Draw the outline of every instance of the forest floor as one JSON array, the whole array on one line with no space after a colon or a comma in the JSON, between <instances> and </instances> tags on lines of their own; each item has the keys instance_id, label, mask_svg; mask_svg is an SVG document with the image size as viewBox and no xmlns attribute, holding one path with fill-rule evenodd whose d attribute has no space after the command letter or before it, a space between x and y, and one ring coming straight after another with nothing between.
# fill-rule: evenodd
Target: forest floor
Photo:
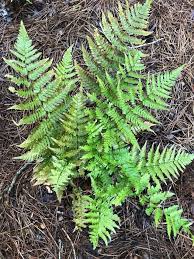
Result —
<instances>
[{"instance_id":1,"label":"forest floor","mask_svg":"<svg viewBox=\"0 0 194 259\"><path fill-rule=\"evenodd\" d=\"M81 62L80 47L82 43L86 45L86 35L91 34L95 26L99 26L100 17L102 10L110 10L117 14L117 0L37 0L31 5L11 5L7 13L0 2L0 259L43 259L68 259L127 258L160 259L164 258L187 259L194 258L194 250L191 245L191 241L181 233L176 240L169 240L162 225L158 230L153 227L152 222L137 205L135 200L129 200L118 211L122 221L121 227L113 237L112 241L107 248L102 244L94 252L88 240L87 232L74 232L69 193L65 194L62 204L58 203L54 195L48 192L46 188L39 186L34 187L31 183L32 166L28 167L18 178L8 196L1 197L1 193L9 186L16 173L24 165L19 161L12 159L22 151L16 146L25 138L29 131L27 127L17 128L13 122L18 120L21 115L14 111L6 110L18 99L7 91L9 85L4 76L9 70L1 57L9 57L9 52L16 38L21 18L22 19L34 43L43 53L44 57L52 57L55 63L61 58L64 51L70 44L74 43L74 57ZM165 144L174 144L182 146L190 152L194 152L194 0L155 0L150 19L150 29L154 33L148 40L155 43L148 45L145 49L149 56L145 62L150 71L162 71L174 68L182 64L187 64L173 92L173 97L170 103L171 107L170 112L163 112L156 115L162 121L160 126L156 127L156 134L150 133L142 136L141 140ZM174 200L184 208L185 217L194 220L194 165L192 163L178 181L170 186L176 193Z\"/></svg>"}]
</instances>

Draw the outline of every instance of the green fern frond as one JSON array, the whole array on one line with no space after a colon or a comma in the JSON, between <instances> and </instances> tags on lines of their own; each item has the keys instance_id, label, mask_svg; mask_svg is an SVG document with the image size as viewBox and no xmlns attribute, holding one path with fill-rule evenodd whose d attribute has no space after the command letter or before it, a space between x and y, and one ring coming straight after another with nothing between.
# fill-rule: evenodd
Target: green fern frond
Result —
<instances>
[{"instance_id":1,"label":"green fern frond","mask_svg":"<svg viewBox=\"0 0 194 259\"><path fill-rule=\"evenodd\" d=\"M56 76L62 80L64 84L69 84L71 78L72 79L76 80L74 83L78 80L76 78L76 74L73 63L72 56L73 44L72 46L68 48L64 54L62 59L57 65L55 69Z\"/></svg>"},{"instance_id":2,"label":"green fern frond","mask_svg":"<svg viewBox=\"0 0 194 259\"><path fill-rule=\"evenodd\" d=\"M173 193L169 191L162 191L161 187L159 184L155 186L148 184L147 185L148 189L146 194L140 195L143 197L140 197L140 203L147 206L146 210L146 214L149 216L154 213L154 214L159 212L156 211L163 205L165 201L175 195ZM157 214L155 217L159 217ZM157 220L158 222L159 220L159 218ZM154 220L156 221L156 219Z\"/></svg>"},{"instance_id":3,"label":"green fern frond","mask_svg":"<svg viewBox=\"0 0 194 259\"><path fill-rule=\"evenodd\" d=\"M146 151L146 143L143 148L139 152L137 149L133 148L131 151L131 155L132 163L135 163L135 167L143 174L149 174L156 183L157 184L160 182L165 182L166 184L166 179L173 181L172 178L177 178L179 174L179 172L182 172L188 164L190 164L194 158L194 154L189 154L185 152L185 151L181 149L177 150L177 148L173 146L169 148L167 147L166 146L162 152L158 151L160 150L160 146L158 146L155 151L154 149L154 145L149 151Z\"/></svg>"},{"instance_id":4,"label":"green fern frond","mask_svg":"<svg viewBox=\"0 0 194 259\"><path fill-rule=\"evenodd\" d=\"M155 209L154 214L154 221L157 228L162 219L163 215L163 209L159 207Z\"/></svg>"},{"instance_id":5,"label":"green fern frond","mask_svg":"<svg viewBox=\"0 0 194 259\"><path fill-rule=\"evenodd\" d=\"M73 47L70 47L65 53L61 62L57 66L55 72L51 68L52 62L48 59L40 59L41 53L38 52L32 44L32 42L28 35L23 23L21 23L19 34L13 51L10 52L17 58L14 60L6 60L7 64L17 72L17 76L13 75L8 75L9 79L18 86L18 89L14 87L10 87L10 90L19 96L25 99L25 101L11 107L11 109L15 109L23 111L29 111L28 115L25 115L16 125L35 124L39 124L33 130L26 140L19 146L26 149L27 153L19 157L20 159L32 161L42 157L47 153L50 154L51 138L57 136L60 130L59 122L63 117L69 106L70 102L70 98L69 94L73 91L76 86L77 81L76 74L73 64L71 52ZM55 126L57 122L59 126Z\"/></svg>"},{"instance_id":6,"label":"green fern frond","mask_svg":"<svg viewBox=\"0 0 194 259\"><path fill-rule=\"evenodd\" d=\"M167 228L167 232L170 239L172 235L176 237L178 233L182 230L190 236L193 237L191 232L190 227L192 224L192 222L190 222L186 219L182 217L183 210L179 208L179 206L178 205L174 205L166 208L162 208L163 205L166 200L174 195L174 193L168 192L163 192L162 193L161 188L158 184L158 186L152 186L148 189L147 194L147 195L142 196L141 200L140 201L142 205L148 204L147 205L146 213L150 216L152 213L154 216L155 225L157 226L162 222L163 218L164 218Z\"/></svg>"},{"instance_id":7,"label":"green fern frond","mask_svg":"<svg viewBox=\"0 0 194 259\"><path fill-rule=\"evenodd\" d=\"M79 188L78 190L74 190L73 197L72 208L74 216L74 218L73 220L75 224L75 229L82 230L82 229L87 227L86 217L88 209L87 208L89 204L90 200L87 195L83 195L82 191Z\"/></svg>"},{"instance_id":8,"label":"green fern frond","mask_svg":"<svg viewBox=\"0 0 194 259\"><path fill-rule=\"evenodd\" d=\"M41 123L39 127L22 145L22 147L28 146L41 136L43 130L50 133L50 135L47 134L47 146L48 150L47 154L45 158L36 169L34 179L37 183L46 184L50 184L56 192L58 190L57 196L59 197L63 194L62 189L65 185L64 183L60 186L56 187L55 180L55 175L57 176L59 173L59 182L63 180L63 174L60 173L60 166L55 167L55 163L51 164L52 156L57 157L58 161L62 164L62 160L65 163L64 166L72 164L77 167L74 171L74 177L70 174L69 176L74 178L81 176L83 170L82 165L83 161L79 160L84 152L81 148L87 137L86 126L88 119L86 112L85 99L82 93L79 93L74 96L70 102L68 111L64 112L63 119L60 120L58 127L60 130L60 140L59 137L59 133L57 134L57 138L54 138L54 132L50 129L51 123L49 124L45 121ZM39 152L35 153L37 151L32 146L30 151L19 157L23 159L33 160L33 157L37 159ZM40 147L44 144L45 138L39 142ZM55 129L56 132L59 132L58 129ZM58 188L61 188L61 191L57 189ZM37 143L36 149L38 145Z\"/></svg>"},{"instance_id":9,"label":"green fern frond","mask_svg":"<svg viewBox=\"0 0 194 259\"><path fill-rule=\"evenodd\" d=\"M148 25L148 20L147 20L149 13L151 7L150 2L146 1L144 5L138 4L134 5L134 7L128 8L127 7L126 11L122 9L121 4L119 4L119 18L121 25L122 23L122 28L121 28L118 20L108 11L107 18L103 13L102 18L102 30L104 34L108 41L112 43L114 47L118 48L121 52L127 52L128 48L126 42L132 45L141 45L145 42L136 36L147 36L151 33L145 30Z\"/></svg>"},{"instance_id":10,"label":"green fern frond","mask_svg":"<svg viewBox=\"0 0 194 259\"><path fill-rule=\"evenodd\" d=\"M142 97L142 90L139 91L139 98L143 105L152 109L160 110L164 110L168 109L168 105L166 102L167 99L171 98L171 94L172 88L175 84L176 81L180 75L181 72L184 67L185 66L180 66L180 67L170 72L166 72L163 74L159 74L153 75L147 79L146 86L146 95L145 93Z\"/></svg>"},{"instance_id":11,"label":"green fern frond","mask_svg":"<svg viewBox=\"0 0 194 259\"><path fill-rule=\"evenodd\" d=\"M41 53L37 51L35 47L32 45L32 41L29 37L27 32L24 26L23 22L21 22L19 33L16 43L14 47L14 50L11 50L11 52L15 57L17 59L13 59L11 60L5 59L5 62L18 73L18 76L16 77L8 75L9 78L19 86L23 86L26 88L22 90L25 90L32 89L32 88L37 90L35 91L40 91L40 87L44 87L38 82L43 79L41 78L44 73L49 69L50 69L52 63L53 62L48 59L44 59L40 60ZM51 71L49 73L49 80L51 79L50 75ZM36 87L33 86L34 83ZM17 89L16 92L17 94Z\"/></svg>"},{"instance_id":12,"label":"green fern frond","mask_svg":"<svg viewBox=\"0 0 194 259\"><path fill-rule=\"evenodd\" d=\"M153 75L147 77L144 73L145 66L143 65L142 60L146 55L140 50L135 48L135 45L141 45L145 42L141 38L150 34L146 29L148 26L148 19L152 1L146 1L145 4L137 4L130 8L127 2L126 11L119 2L119 9L118 18L114 17L109 11L107 15L102 14L102 32L95 30L93 39L88 37L89 52L84 47L82 48L83 56L86 66L86 70L77 65L77 72L80 78L83 87L87 89L91 87L91 90L95 92L96 98L92 100L96 106L96 116L99 120L100 124L107 124L107 127L114 128L118 128L118 131L122 133L127 142L137 145L137 141L135 135L140 132L147 130L152 131L151 127L159 122L151 113L149 108L163 110L168 108L167 100L170 96L172 87L175 83L183 67L176 69L171 72L167 72L163 74ZM100 116L103 112L104 116ZM128 123L124 125L124 121Z\"/></svg>"},{"instance_id":13,"label":"green fern frond","mask_svg":"<svg viewBox=\"0 0 194 259\"><path fill-rule=\"evenodd\" d=\"M141 64L142 53L139 51L130 50L129 46L141 45L145 42L141 38L142 36L146 36L150 34L146 29L148 26L148 21L151 4L148 0L145 4L138 4L128 10L124 10L119 2L119 9L118 18L114 17L110 11L106 16L104 13L102 14L101 33L96 29L94 33L94 39L88 38L88 43L90 51L91 52L87 52L85 48L83 48L83 57L87 66L87 70L81 69L80 68L77 70L83 85L83 86L88 87L89 80L95 82L96 76L101 76L103 80L104 71L115 74L117 71L119 66L124 64L126 56L130 56L132 61L132 56L134 60L133 63L136 64L133 69L128 75L128 77L136 75L136 78L141 78L141 73L134 73L135 70L141 72L144 68L143 64ZM90 70L90 79L87 75ZM131 61L130 65L132 65Z\"/></svg>"},{"instance_id":14,"label":"green fern frond","mask_svg":"<svg viewBox=\"0 0 194 259\"><path fill-rule=\"evenodd\" d=\"M142 35L144 36L150 34L144 29L147 29L148 25L148 21L147 17L149 16L150 11L152 2L154 2L151 0L147 0L143 5L139 3L130 8L128 1L126 1L126 10L123 10L122 6L119 2L119 15L122 26L125 31L130 35Z\"/></svg>"},{"instance_id":15,"label":"green fern frond","mask_svg":"<svg viewBox=\"0 0 194 259\"><path fill-rule=\"evenodd\" d=\"M88 121L88 117L86 112L87 110L85 106L85 101L84 97L82 93L79 93L73 97L69 108L69 111L64 114L64 118L62 122L63 133L60 139L53 139L53 140L56 145L51 149L54 152L58 152L56 153L65 159L67 159L78 160L81 156L81 147L85 142L87 135L86 129L86 125Z\"/></svg>"},{"instance_id":16,"label":"green fern frond","mask_svg":"<svg viewBox=\"0 0 194 259\"><path fill-rule=\"evenodd\" d=\"M111 232L115 233L115 228L119 228L119 224L120 220L118 216L117 215L113 213L113 209L108 201L103 201L100 199L94 199L90 198L90 202L88 206L87 207L89 211L87 212L86 217L86 221L89 225L89 229L90 241L92 242L94 250L97 246L100 238L104 241L106 245L108 245L108 241L112 240L110 234Z\"/></svg>"},{"instance_id":17,"label":"green fern frond","mask_svg":"<svg viewBox=\"0 0 194 259\"><path fill-rule=\"evenodd\" d=\"M164 209L164 213L167 226L167 231L169 238L171 238L172 234L175 238L177 235L180 231L182 228L187 234L191 235L190 227L192 224L192 222L190 222L186 219L182 217L183 210L178 207L180 206L176 205L174 205L170 207Z\"/></svg>"},{"instance_id":18,"label":"green fern frond","mask_svg":"<svg viewBox=\"0 0 194 259\"><path fill-rule=\"evenodd\" d=\"M75 62L75 65L76 71L78 75L81 82L80 83L82 88L87 89L91 89L95 90L98 85L96 82L97 81L96 78L94 78L92 74L89 74L91 73L85 70Z\"/></svg>"},{"instance_id":19,"label":"green fern frond","mask_svg":"<svg viewBox=\"0 0 194 259\"><path fill-rule=\"evenodd\" d=\"M29 143L27 140L26 142L24 141L19 147L23 148L23 147L27 146L29 151L23 154L18 157L13 158L16 159L18 159L30 162L32 162L36 160L41 159L45 154L45 156L49 154L49 148L51 144L51 142L50 135L48 134L46 135L45 135L43 139L39 139L39 142ZM43 134L44 133L41 133L41 137ZM53 130L52 133L54 133Z\"/></svg>"},{"instance_id":20,"label":"green fern frond","mask_svg":"<svg viewBox=\"0 0 194 259\"><path fill-rule=\"evenodd\" d=\"M72 179L76 174L75 167L75 165L71 163L67 163L67 162L63 160L59 160L57 157L53 157L53 168L51 168L51 171L48 178L48 182L52 187L56 194L59 201L60 203L65 189L66 187Z\"/></svg>"}]
</instances>

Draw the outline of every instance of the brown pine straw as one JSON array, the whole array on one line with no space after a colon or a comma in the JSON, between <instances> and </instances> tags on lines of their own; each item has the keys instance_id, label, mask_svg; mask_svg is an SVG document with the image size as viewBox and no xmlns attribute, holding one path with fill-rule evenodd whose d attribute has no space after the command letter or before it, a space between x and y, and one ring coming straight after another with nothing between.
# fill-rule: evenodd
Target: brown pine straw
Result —
<instances>
[{"instance_id":1,"label":"brown pine straw","mask_svg":"<svg viewBox=\"0 0 194 259\"><path fill-rule=\"evenodd\" d=\"M122 221L121 227L107 248L102 243L99 248L93 251L88 239L87 231L80 232L74 232L74 225L72 221L71 200L68 190L61 205L57 204L54 194L48 194L45 187L33 187L30 182L31 176L31 167L19 175L12 188L9 197L0 201L0 258L16 259L21 258L34 259L45 258L49 259L54 258L64 259L79 258L87 259L96 258L134 258L152 259L162 258L189 259L193 258L194 251L191 246L191 240L182 233L174 240L168 240L163 224L156 230L152 225L152 219L148 218L138 205L136 200L130 200L121 208L117 209ZM154 34L147 39L147 43L155 42L144 47L146 52L151 54L146 63L149 71L162 71L174 68L185 63L185 68L180 79L173 91L173 97L170 103L171 107L170 112L161 112L156 114L157 118L161 121L161 125L155 128L156 134L147 133L139 138L142 143L146 140L151 143L172 144L181 145L190 152L194 152L194 115L193 111L194 99L194 18L192 18L194 2L189 0L155 0L150 21L150 29ZM6 23L0 16L0 57L9 56L9 50L16 38L20 20L23 20L29 33L37 47L42 51L44 56L53 58L54 62L60 60L64 51L69 45L74 44L74 55L81 63L80 47L82 43L86 44L86 35L91 35L94 26L98 26L102 10L111 10L117 15L117 0L53 0L43 2L43 8L39 11L32 5L14 6L12 22ZM11 159L21 152L16 145L22 142L27 135L30 129L26 127L17 128L13 122L18 120L21 115L17 112L6 109L18 99L7 91L9 84L3 76L9 71L4 62L0 58L0 159L1 163L0 170L0 193L9 186L17 171L24 165ZM192 197L192 191L194 187L194 169L192 164L178 182L167 188L176 190L176 197L170 201L168 205L178 202L184 209L186 218L194 219L194 215L191 213Z\"/></svg>"}]
</instances>

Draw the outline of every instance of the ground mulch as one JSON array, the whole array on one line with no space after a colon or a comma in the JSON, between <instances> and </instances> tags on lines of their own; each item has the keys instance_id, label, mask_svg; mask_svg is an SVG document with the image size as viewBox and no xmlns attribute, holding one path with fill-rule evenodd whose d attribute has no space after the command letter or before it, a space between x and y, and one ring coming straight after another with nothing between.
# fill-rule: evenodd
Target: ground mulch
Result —
<instances>
[{"instance_id":1,"label":"ground mulch","mask_svg":"<svg viewBox=\"0 0 194 259\"><path fill-rule=\"evenodd\" d=\"M117 210L122 220L121 227L113 237L112 241L107 248L102 244L94 252L88 240L87 232L74 232L74 225L72 221L71 200L67 190L61 205L56 201L56 197L43 186L35 187L30 183L33 165L29 165L24 172L20 174L9 195L1 196L4 190L8 188L17 171L23 166L22 162L12 159L20 154L21 150L16 146L26 138L30 129L26 127L19 128L14 124L21 116L18 112L7 110L18 98L8 92L9 85L4 76L9 71L1 57L9 57L9 50L15 41L20 21L22 19L33 41L42 52L45 57L52 57L55 63L61 58L64 51L69 45L74 44L74 57L81 62L80 48L81 44L86 44L86 36L91 34L95 26L99 26L99 22L102 10L110 10L117 14L117 0L52 0L48 1L34 0L34 5L19 5L18 0L11 4L6 0L6 10L4 4L0 3L0 259L56 259L92 259L103 258L160 259L164 258L187 259L194 258L194 250L191 245L191 241L181 233L176 240L169 240L163 226L157 229L153 227L152 222L134 200L127 201L123 207ZM184 63L186 68L173 91L173 97L170 103L171 107L170 112L163 112L156 114L162 124L155 128L156 134L148 133L140 137L142 142L146 140L164 145L169 144L174 144L182 146L190 152L194 152L194 4L193 0L155 0L150 20L150 29L154 34L147 39L146 53L151 53L145 62L150 71L162 71L174 68ZM170 186L176 192L176 196L171 202L178 202L184 209L186 218L194 219L194 162L188 168L178 181Z\"/></svg>"}]
</instances>

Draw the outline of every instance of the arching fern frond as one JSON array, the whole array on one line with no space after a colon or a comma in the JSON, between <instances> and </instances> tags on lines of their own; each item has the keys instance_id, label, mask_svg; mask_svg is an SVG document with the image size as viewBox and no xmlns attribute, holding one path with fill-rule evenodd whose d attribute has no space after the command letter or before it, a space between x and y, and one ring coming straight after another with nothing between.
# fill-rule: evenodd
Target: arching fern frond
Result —
<instances>
[{"instance_id":1,"label":"arching fern frond","mask_svg":"<svg viewBox=\"0 0 194 259\"><path fill-rule=\"evenodd\" d=\"M94 39L88 38L88 43L90 51L89 53L84 47L83 50L83 55L87 68L86 70L78 68L77 70L81 80L84 87L90 87L91 83L87 84L93 80L94 84L96 83L96 76L101 76L103 80L105 73L102 72L106 71L109 73L116 73L118 69L119 65L123 65L125 62L125 55L130 55L134 57L138 65L133 67L138 67L137 71L141 72L144 68L144 67L141 63L142 56L140 51L131 49L129 48L137 45L141 45L145 42L142 40L142 36L146 36L151 33L147 30L148 24L148 19L152 1L147 0L144 4L136 4L135 6L125 10L124 10L119 2L119 9L118 18L114 17L110 11L106 16L103 12L102 16L101 31L100 33L96 28L94 35ZM139 76L137 78L141 77L140 73L138 73ZM126 7L129 7L128 2Z\"/></svg>"},{"instance_id":2,"label":"arching fern frond","mask_svg":"<svg viewBox=\"0 0 194 259\"><path fill-rule=\"evenodd\" d=\"M86 126L88 119L87 113L86 112L87 110L85 106L85 99L82 93L80 92L71 99L68 112L66 111L63 118L59 123L60 135L58 134L56 139L51 136L51 143L49 149L50 153L48 153L44 160L36 167L33 179L37 185L39 183L49 184L54 187L54 188L59 198L63 191L61 190L65 188L66 180L73 178L79 177L82 173L82 162L80 159L83 154L82 145L84 144L87 137ZM68 169L70 164L75 166L73 167L77 167L75 171L67 170L70 174L65 175L66 165ZM59 176L59 183L56 185L56 180L55 176ZM53 156L56 161L51 163L53 160ZM61 172L64 167L64 174ZM62 178L68 176L68 179ZM60 186L60 181L62 185Z\"/></svg>"},{"instance_id":3,"label":"arching fern frond","mask_svg":"<svg viewBox=\"0 0 194 259\"><path fill-rule=\"evenodd\" d=\"M23 23L21 22L19 33L14 49L10 52L16 57L12 60L5 60L8 65L16 72L17 76L13 75L8 75L11 81L17 85L18 89L12 86L10 88L11 92L15 93L20 97L24 98L24 101L11 107L13 109L24 111L28 111L28 114L21 119L18 124L19 125L37 124L30 135L28 137L20 146L22 148L26 148L27 152L19 157L20 159L32 161L45 156L48 153L50 153L49 147L51 146L51 137L55 137L60 132L60 124L58 123L63 116L69 105L70 98L69 94L73 91L76 86L77 79L73 64L71 52L72 50L72 46L66 51L62 60L55 69L56 73L51 68L52 61L48 59L41 59L41 53L37 51L28 35Z\"/></svg>"},{"instance_id":4,"label":"arching fern frond","mask_svg":"<svg viewBox=\"0 0 194 259\"><path fill-rule=\"evenodd\" d=\"M191 163L194 158L194 154L187 154L184 150L180 149L179 150L173 146L169 148L166 146L161 153L159 145L154 151L154 144L148 152L145 145L139 150L134 147L132 149L129 156L130 156L132 164L134 163L134 167L139 171L140 171L142 175L147 174L154 180L156 184L162 182L166 183L166 180L170 180L173 181L173 178L177 178L179 175L179 173L183 171L187 165Z\"/></svg>"}]
</instances>

